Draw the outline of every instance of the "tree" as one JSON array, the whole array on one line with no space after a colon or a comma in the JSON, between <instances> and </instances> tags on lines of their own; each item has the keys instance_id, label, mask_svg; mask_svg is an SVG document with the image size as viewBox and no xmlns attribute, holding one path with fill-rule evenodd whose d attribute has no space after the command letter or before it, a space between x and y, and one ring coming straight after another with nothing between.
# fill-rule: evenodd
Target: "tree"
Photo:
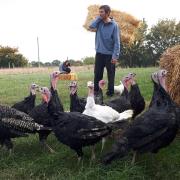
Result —
<instances>
[{"instance_id":1,"label":"tree","mask_svg":"<svg viewBox=\"0 0 180 180\"><path fill-rule=\"evenodd\" d=\"M31 64L32 67L39 67L39 65L40 63L40 66L44 66L45 65L41 62L37 61L32 61Z\"/></svg>"},{"instance_id":2,"label":"tree","mask_svg":"<svg viewBox=\"0 0 180 180\"><path fill-rule=\"evenodd\" d=\"M59 68L59 66L61 62L62 61L57 60L53 60L51 64L53 65L51 66L58 66Z\"/></svg>"},{"instance_id":3,"label":"tree","mask_svg":"<svg viewBox=\"0 0 180 180\"><path fill-rule=\"evenodd\" d=\"M95 60L95 58L93 57L86 57L83 59L83 63L86 65L94 64Z\"/></svg>"},{"instance_id":4,"label":"tree","mask_svg":"<svg viewBox=\"0 0 180 180\"><path fill-rule=\"evenodd\" d=\"M70 59L68 61L70 62L71 66L82 66L83 65L82 61Z\"/></svg>"},{"instance_id":5,"label":"tree","mask_svg":"<svg viewBox=\"0 0 180 180\"><path fill-rule=\"evenodd\" d=\"M143 18L143 20L139 28L136 30L133 42L130 44L121 44L121 51L120 62L121 66L129 67L140 66L138 67L145 66L146 66L146 64L144 60L144 57L146 53L146 48L145 50L144 44L146 37L147 31L147 27L148 27L146 22Z\"/></svg>"},{"instance_id":6,"label":"tree","mask_svg":"<svg viewBox=\"0 0 180 180\"><path fill-rule=\"evenodd\" d=\"M49 67L53 65L49 62L45 62L44 65L45 67Z\"/></svg>"},{"instance_id":7,"label":"tree","mask_svg":"<svg viewBox=\"0 0 180 180\"><path fill-rule=\"evenodd\" d=\"M156 65L156 62L164 51L168 48L180 43L180 20L177 24L176 21L174 19L170 20L166 19L164 20L160 20L156 25L152 26L149 33L147 34L146 41L146 46L151 56L153 61L153 65Z\"/></svg>"},{"instance_id":8,"label":"tree","mask_svg":"<svg viewBox=\"0 0 180 180\"><path fill-rule=\"evenodd\" d=\"M28 61L20 52L19 54L18 48L12 48L8 46L5 47L1 46L0 47L0 67L6 68L9 67L22 67L27 66L28 62Z\"/></svg>"}]
</instances>

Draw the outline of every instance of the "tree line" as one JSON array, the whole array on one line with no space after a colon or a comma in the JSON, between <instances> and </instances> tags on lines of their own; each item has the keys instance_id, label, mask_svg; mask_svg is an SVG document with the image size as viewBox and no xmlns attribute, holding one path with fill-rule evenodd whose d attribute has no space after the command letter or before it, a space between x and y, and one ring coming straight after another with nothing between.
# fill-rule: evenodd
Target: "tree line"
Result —
<instances>
[{"instance_id":1,"label":"tree line","mask_svg":"<svg viewBox=\"0 0 180 180\"><path fill-rule=\"evenodd\" d=\"M171 20L165 19L163 20L159 20L157 24L153 26L149 29L145 20L143 20L141 25L137 30L135 33L135 39L132 44L122 44L121 47L121 53L119 61L121 66L126 67L141 67L154 66L158 65L159 59L162 54L166 49L175 45L180 44L180 22L175 22L177 21L173 19Z\"/></svg>"}]
</instances>

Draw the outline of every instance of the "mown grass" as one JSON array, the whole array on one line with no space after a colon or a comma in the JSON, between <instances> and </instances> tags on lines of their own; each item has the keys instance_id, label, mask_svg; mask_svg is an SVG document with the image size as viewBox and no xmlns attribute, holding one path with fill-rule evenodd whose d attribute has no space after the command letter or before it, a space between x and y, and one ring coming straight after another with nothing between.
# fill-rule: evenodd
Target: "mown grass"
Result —
<instances>
[{"instance_id":1,"label":"mown grass","mask_svg":"<svg viewBox=\"0 0 180 180\"><path fill-rule=\"evenodd\" d=\"M78 179L86 180L93 179L114 179L121 179L126 180L133 179L168 179L180 179L180 146L178 137L168 148L162 149L157 155L146 154L138 157L137 163L133 166L130 164L132 156L131 152L128 156L121 160L114 161L112 164L106 167L99 162L100 154L100 148L101 144L98 144L96 149L97 155L97 160L91 164L90 161L91 152L89 148L84 148L84 158L81 164L77 165L77 158L74 152L64 145L59 143L53 135L48 138L48 142L56 152L55 154L51 154L44 150L40 147L37 135L32 135L27 138L21 138L13 140L14 146L14 151L11 156L5 151L1 149L0 152L0 179L57 179L73 180ZM0 75L0 104L12 105L14 103L20 100L28 94L28 87L31 82L35 82L40 85L45 86L49 86L49 74L43 73L38 73L34 74L6 75ZM138 68L133 69L118 69L116 75L116 84L123 75L133 71L137 74L137 80L143 95L147 103L149 102L152 94L152 84L150 78L150 73L156 70L155 68L148 68L144 69ZM86 82L93 79L93 73L89 71L85 72L78 72L79 83L79 89L78 91L80 96L86 96L87 92L86 86ZM59 81L58 88L59 93L66 110L69 110L69 94L67 86L69 82L67 81ZM111 147L111 140L106 146L103 153L107 152ZM40 103L40 97L38 97L37 103Z\"/></svg>"}]
</instances>

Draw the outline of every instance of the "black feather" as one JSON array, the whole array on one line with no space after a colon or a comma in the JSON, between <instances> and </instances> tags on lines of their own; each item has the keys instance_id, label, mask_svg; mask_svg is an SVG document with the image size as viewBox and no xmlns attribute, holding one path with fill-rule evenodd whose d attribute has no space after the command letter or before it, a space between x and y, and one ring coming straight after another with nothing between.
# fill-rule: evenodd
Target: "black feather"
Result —
<instances>
[{"instance_id":1,"label":"black feather","mask_svg":"<svg viewBox=\"0 0 180 180\"><path fill-rule=\"evenodd\" d=\"M55 134L55 135L60 142L68 146L76 152L78 156L82 156L83 155L82 148L85 146L93 145L100 141L101 139L111 133L111 128L109 127L104 123L92 117L88 116L85 115L78 112L69 112L71 113L61 112L57 111L56 104L53 100L52 98L49 103L48 108L49 113L53 116L52 125L53 123L53 130Z\"/></svg>"},{"instance_id":2,"label":"black feather","mask_svg":"<svg viewBox=\"0 0 180 180\"><path fill-rule=\"evenodd\" d=\"M152 99L150 108L145 112L141 115L135 118L135 119L123 134L123 138L128 139L119 145L118 140L112 148L112 151L106 155L104 157L102 161L106 164L111 162L114 159L125 156L131 149L141 153L149 152L156 153L162 148L168 146L175 138L178 131L179 126L178 122L179 120L179 116L178 112L180 108L174 103L169 95L160 85L154 84L154 91Z\"/></svg>"},{"instance_id":3,"label":"black feather","mask_svg":"<svg viewBox=\"0 0 180 180\"><path fill-rule=\"evenodd\" d=\"M36 95L33 95L31 92L30 94L27 98L26 96L23 101L15 103L12 107L13 108L14 108L27 114L35 107L35 103Z\"/></svg>"}]
</instances>

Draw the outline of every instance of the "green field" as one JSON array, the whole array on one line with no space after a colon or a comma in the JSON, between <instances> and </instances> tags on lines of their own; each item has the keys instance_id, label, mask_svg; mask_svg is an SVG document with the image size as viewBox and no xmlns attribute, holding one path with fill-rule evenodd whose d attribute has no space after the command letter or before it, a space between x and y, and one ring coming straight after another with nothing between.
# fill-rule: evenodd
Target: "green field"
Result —
<instances>
[{"instance_id":1,"label":"green field","mask_svg":"<svg viewBox=\"0 0 180 180\"><path fill-rule=\"evenodd\" d=\"M97 159L94 163L90 163L91 152L89 147L84 148L84 157L81 164L77 165L77 158L75 152L71 150L57 141L54 135L49 136L48 141L49 145L57 152L55 154L51 154L41 148L39 144L38 137L37 135L32 135L27 138L21 138L13 140L14 146L14 153L11 155L1 148L0 153L0 179L19 179L62 179L67 180L71 179L73 180L103 179L101 180L110 179L117 179L121 180L140 179L152 180L156 179L171 180L180 179L180 148L179 137L168 147L161 150L157 155L147 154L139 156L134 166L131 165L132 154L131 154L123 159L115 161L110 165L105 167L99 163L100 156L100 150L101 144L98 144L96 149ZM34 82L42 86L49 86L49 74L45 73L38 73L34 74L1 75L0 76L0 104L10 105L24 98L28 93L28 87L30 83ZM137 74L137 81L140 87L142 93L148 105L152 94L152 84L150 78L151 72L155 71L155 68L149 68L143 69L138 68L134 69L118 69L116 75L116 85L123 75L133 71ZM79 72L78 75L79 80L78 83L81 88L78 88L79 96L86 96L87 94L86 82L93 79L93 74L90 70L85 72ZM58 90L64 106L66 110L69 110L69 100L68 81L59 81L58 86ZM111 147L111 139L110 142L107 144L103 153L106 153ZM37 104L40 102L40 97L38 97Z\"/></svg>"}]
</instances>

